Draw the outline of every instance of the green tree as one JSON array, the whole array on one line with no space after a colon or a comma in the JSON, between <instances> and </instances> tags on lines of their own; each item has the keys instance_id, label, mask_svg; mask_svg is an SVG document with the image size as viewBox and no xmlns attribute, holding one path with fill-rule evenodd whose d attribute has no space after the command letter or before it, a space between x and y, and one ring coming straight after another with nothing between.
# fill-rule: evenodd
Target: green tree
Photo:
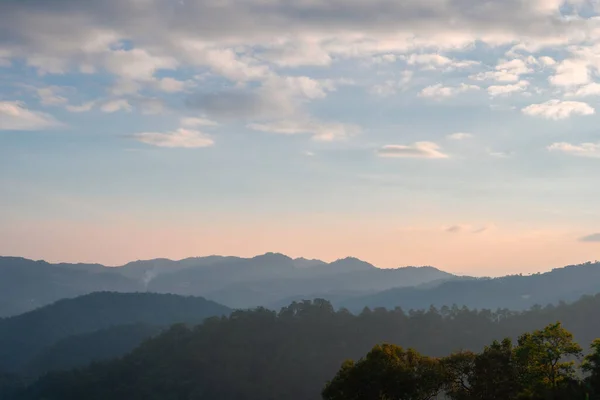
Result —
<instances>
[{"instance_id":1,"label":"green tree","mask_svg":"<svg viewBox=\"0 0 600 400\"><path fill-rule=\"evenodd\" d=\"M472 398L472 384L474 379L475 361L478 354L468 351L461 351L450 355L442 359L442 364L444 371L444 387L446 396L453 400L468 400Z\"/></svg>"},{"instance_id":2,"label":"green tree","mask_svg":"<svg viewBox=\"0 0 600 400\"><path fill-rule=\"evenodd\" d=\"M323 400L428 400L437 396L442 387L444 378L440 362L436 359L424 356L411 349L406 351L399 346L388 344L376 345L364 358L355 363L347 360L333 379L327 384L322 393Z\"/></svg>"},{"instance_id":3,"label":"green tree","mask_svg":"<svg viewBox=\"0 0 600 400\"><path fill-rule=\"evenodd\" d=\"M574 359L580 358L582 354L582 349L574 340L573 335L558 323L547 325L544 329L521 335L518 340L518 345L515 351L522 383L526 389L525 394L533 398L539 397L556 398L553 394L558 393L560 387L571 387L575 381L575 366Z\"/></svg>"},{"instance_id":4,"label":"green tree","mask_svg":"<svg viewBox=\"0 0 600 400\"><path fill-rule=\"evenodd\" d=\"M586 356L582 365L582 370L588 374L585 380L585 382L588 388L591 389L593 395L595 399L600 399L600 339L595 339L591 345L591 351Z\"/></svg>"}]
</instances>

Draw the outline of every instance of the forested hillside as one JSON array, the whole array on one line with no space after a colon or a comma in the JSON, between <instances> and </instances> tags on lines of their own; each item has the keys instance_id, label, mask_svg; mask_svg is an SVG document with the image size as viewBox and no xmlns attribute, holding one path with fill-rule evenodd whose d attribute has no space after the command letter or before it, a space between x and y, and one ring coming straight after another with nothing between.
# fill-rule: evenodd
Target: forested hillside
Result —
<instances>
[{"instance_id":1,"label":"forested hillside","mask_svg":"<svg viewBox=\"0 0 600 400\"><path fill-rule=\"evenodd\" d=\"M51 357L48 352L53 352L51 347L60 341L70 337L122 325L143 324L155 327L167 327L175 323L185 322L191 324L198 324L208 317L225 315L229 315L230 309L219 304L197 297L186 297L173 295L142 293L115 293L105 292L86 295L78 298L59 301L51 305L18 316L0 320L0 371L22 371L36 357L45 351L46 357ZM37 360L46 365L70 363L69 359L75 356L67 354L58 354L66 360ZM82 337L75 337L70 343L64 342L58 345L65 349L71 347L74 351ZM98 348L89 350L87 354L91 355L105 345L96 339L92 343ZM107 355L115 354L119 345L116 338ZM110 341L111 336L96 336L97 339L103 338ZM129 336L125 341L133 341L133 337Z\"/></svg>"},{"instance_id":2,"label":"forested hillside","mask_svg":"<svg viewBox=\"0 0 600 400\"><path fill-rule=\"evenodd\" d=\"M587 345L600 335L600 295L584 297L575 303L544 307L524 312L477 310L455 307L406 312L401 309L366 309L359 315L354 315L345 310L335 311L329 302L322 300L311 302L294 303L277 313L264 309L233 312L230 317L208 319L193 330L180 324L150 340L122 359L94 365L84 369L48 375L19 395L18 399L54 400L97 399L155 399L262 400L266 399L319 400L321 391L346 359L359 359L378 343L393 343L431 357L442 357L460 350L480 351L494 340L501 340L506 337L514 338L560 320L565 328L573 332L576 341Z\"/></svg>"}]
</instances>

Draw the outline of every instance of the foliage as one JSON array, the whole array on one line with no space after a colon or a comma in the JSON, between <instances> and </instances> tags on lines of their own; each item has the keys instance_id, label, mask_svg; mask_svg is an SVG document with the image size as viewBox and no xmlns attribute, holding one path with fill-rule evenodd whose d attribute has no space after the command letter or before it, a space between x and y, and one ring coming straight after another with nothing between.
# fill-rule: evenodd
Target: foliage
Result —
<instances>
[{"instance_id":1,"label":"foliage","mask_svg":"<svg viewBox=\"0 0 600 400\"><path fill-rule=\"evenodd\" d=\"M444 384L442 393L452 400L491 399L517 399L517 395L535 395L524 390L534 386L519 359L540 367L545 358L520 357L523 353L538 354L537 350L528 353L519 347L518 337L525 339L522 332L544 332L544 327L560 319L579 341L591 342L600 331L597 314L600 304L600 296L585 298L574 304L540 308L523 313L515 313L504 310L472 310L456 307L418 311L366 309L358 316L342 309L337 311L326 300L295 302L278 313L263 308L234 312L228 317L210 318L194 329L179 325L148 341L121 359L95 364L86 368L47 375L29 387L18 400L127 399L188 400L192 399L223 400L317 400L328 380L335 376L345 359L361 359L376 343L396 343L403 349L381 345L375 359L364 357L362 362L344 364L345 371L332 380L330 395L342 400L344 375L357 373L363 382L387 382L381 372L369 373L370 367L352 373L356 365L378 365L387 359L396 360L392 371L400 371L403 376L431 377L420 383L437 382L438 376L424 374L441 368ZM580 398L581 383L563 368L555 382L562 382L551 393L570 393L568 399ZM523 345L551 343L550 336L543 336L544 340L520 340ZM570 348L568 341L560 341L562 350ZM388 395L396 393L393 385L386 388ZM411 388L409 393L430 393L406 386ZM558 330L549 330L562 338L567 338ZM415 367L411 373L404 369L408 365ZM493 342L503 337L512 339Z\"/></svg>"},{"instance_id":2,"label":"foliage","mask_svg":"<svg viewBox=\"0 0 600 400\"><path fill-rule=\"evenodd\" d=\"M440 359L425 357L412 350L405 352L400 347L392 345L377 345L362 359L355 363L350 360L345 361L336 376L327 383L322 393L324 400L424 400L431 399L443 393L451 400L558 400L585 399L589 394L586 384L575 376L574 362L565 359L580 356L581 348L573 340L573 336L557 322L535 332L522 334L515 348L509 338L501 342L495 341L481 353L459 352ZM593 375L600 373L596 360L597 354L591 353L583 367ZM593 346L596 350L600 342L595 341Z\"/></svg>"}]
</instances>

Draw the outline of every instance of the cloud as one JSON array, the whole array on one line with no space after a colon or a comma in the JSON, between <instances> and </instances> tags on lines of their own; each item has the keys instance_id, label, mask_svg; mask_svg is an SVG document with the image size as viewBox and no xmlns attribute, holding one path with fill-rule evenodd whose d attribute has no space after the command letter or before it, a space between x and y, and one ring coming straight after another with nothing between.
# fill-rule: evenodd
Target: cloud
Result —
<instances>
[{"instance_id":1,"label":"cloud","mask_svg":"<svg viewBox=\"0 0 600 400\"><path fill-rule=\"evenodd\" d=\"M455 225L446 226L442 228L443 231L449 233L454 233L467 232L473 234L480 234L495 228L495 224L490 224L484 225L479 227L466 224L457 224Z\"/></svg>"},{"instance_id":2,"label":"cloud","mask_svg":"<svg viewBox=\"0 0 600 400\"><path fill-rule=\"evenodd\" d=\"M420 97L435 97L440 98L447 97L451 97L456 95L470 90L478 90L481 88L479 86L467 84L462 83L461 85L455 87L445 86L441 84L437 84L423 88L419 94Z\"/></svg>"},{"instance_id":3,"label":"cloud","mask_svg":"<svg viewBox=\"0 0 600 400\"><path fill-rule=\"evenodd\" d=\"M15 101L0 101L0 130L29 131L44 130L61 126L62 124L49 114L28 109L23 102Z\"/></svg>"},{"instance_id":4,"label":"cloud","mask_svg":"<svg viewBox=\"0 0 600 400\"><path fill-rule=\"evenodd\" d=\"M564 142L557 142L559 143L554 143L547 147L549 151L566 153L567 154L580 157L600 158L600 143L584 143L577 145L572 144Z\"/></svg>"},{"instance_id":5,"label":"cloud","mask_svg":"<svg viewBox=\"0 0 600 400\"><path fill-rule=\"evenodd\" d=\"M539 57L539 61L545 66L552 66L556 65L556 61L552 58L548 56L541 56L543 57Z\"/></svg>"},{"instance_id":6,"label":"cloud","mask_svg":"<svg viewBox=\"0 0 600 400\"><path fill-rule=\"evenodd\" d=\"M566 93L565 96L572 97L583 97L600 95L600 83L593 82L586 85L578 87L576 90Z\"/></svg>"},{"instance_id":7,"label":"cloud","mask_svg":"<svg viewBox=\"0 0 600 400\"><path fill-rule=\"evenodd\" d=\"M47 106L53 106L64 105L69 101L64 97L58 94L62 89L58 87L54 86L47 86L49 87L37 88L36 91L42 105Z\"/></svg>"},{"instance_id":8,"label":"cloud","mask_svg":"<svg viewBox=\"0 0 600 400\"><path fill-rule=\"evenodd\" d=\"M459 232L463 230L463 227L459 225L451 225L453 226L446 227L445 226L444 231L450 233L455 233Z\"/></svg>"},{"instance_id":9,"label":"cloud","mask_svg":"<svg viewBox=\"0 0 600 400\"><path fill-rule=\"evenodd\" d=\"M505 60L496 65L495 70L483 72L469 76L470 79L481 81L486 80L494 80L500 82L515 82L519 81L521 75L534 72L530 65L535 60L530 60L528 61L520 59L514 59L510 60Z\"/></svg>"},{"instance_id":10,"label":"cloud","mask_svg":"<svg viewBox=\"0 0 600 400\"><path fill-rule=\"evenodd\" d=\"M282 134L288 135L303 134L310 134L314 140L323 141L332 141L356 135L360 132L360 128L354 125L310 120L281 120L267 123L253 123L248 125L248 128L259 131Z\"/></svg>"},{"instance_id":11,"label":"cloud","mask_svg":"<svg viewBox=\"0 0 600 400\"><path fill-rule=\"evenodd\" d=\"M580 115L585 116L594 114L595 110L587 103L575 101L561 101L557 99L553 99L544 103L538 104L532 104L522 109L522 112L527 115L533 116L537 116L555 120L565 119L575 115Z\"/></svg>"},{"instance_id":12,"label":"cloud","mask_svg":"<svg viewBox=\"0 0 600 400\"><path fill-rule=\"evenodd\" d=\"M592 242L597 243L595 242L600 242L600 233L595 233L585 236L584 236L578 239L581 242Z\"/></svg>"},{"instance_id":13,"label":"cloud","mask_svg":"<svg viewBox=\"0 0 600 400\"><path fill-rule=\"evenodd\" d=\"M25 57L28 64L49 72L64 72L72 68L89 71L100 65L120 76L147 77L160 68L172 68L180 62L209 68L215 73L237 82L255 79L269 70L255 62L262 59L280 66L329 65L333 60L351 57L372 57L377 55L434 48L438 50L463 48L478 41L493 46L523 42L523 47L547 46L584 40L594 26L583 19L560 18L559 7L562 2L542 0L497 0L487 2L485 7L477 7L471 1L423 2L419 0L394 1L390 0L359 1L325 0L318 2L290 2L255 0L214 2L206 1L177 1L104 0L99 4L66 0L54 0L52 8L43 0L20 1L7 0L2 3L0 47L10 49L10 58ZM136 51L116 46L122 41L136 44Z\"/></svg>"},{"instance_id":14,"label":"cloud","mask_svg":"<svg viewBox=\"0 0 600 400\"><path fill-rule=\"evenodd\" d=\"M180 122L182 126L187 127L209 126L216 126L219 124L216 122L206 118L192 117L184 117L186 118L182 118Z\"/></svg>"},{"instance_id":15,"label":"cloud","mask_svg":"<svg viewBox=\"0 0 600 400\"><path fill-rule=\"evenodd\" d=\"M91 111L94 106L96 103L95 101L91 101L78 105L67 105L66 107L67 111L76 113L85 112Z\"/></svg>"},{"instance_id":16,"label":"cloud","mask_svg":"<svg viewBox=\"0 0 600 400\"><path fill-rule=\"evenodd\" d=\"M209 147L214 145L214 140L207 135L199 131L181 128L174 131L165 133L155 132L148 132L138 133L133 135L134 139L143 143L159 147L174 148L194 148Z\"/></svg>"},{"instance_id":17,"label":"cloud","mask_svg":"<svg viewBox=\"0 0 600 400\"><path fill-rule=\"evenodd\" d=\"M254 88L233 88L218 92L196 94L188 98L187 103L188 107L199 110L217 119L278 119L291 116L297 116L302 110L304 104L310 100L321 99L336 88L335 83L330 80L318 80L303 76L271 76L259 86Z\"/></svg>"},{"instance_id":18,"label":"cloud","mask_svg":"<svg viewBox=\"0 0 600 400\"><path fill-rule=\"evenodd\" d=\"M515 84L503 85L492 85L487 88L488 93L492 96L506 95L511 94L517 92L523 92L529 85L529 81L522 80Z\"/></svg>"},{"instance_id":19,"label":"cloud","mask_svg":"<svg viewBox=\"0 0 600 400\"><path fill-rule=\"evenodd\" d=\"M400 79L395 79L387 80L380 84L377 84L370 88L371 93L379 96L384 97L390 96L395 94L401 89L405 88L411 80L413 76L413 71L402 71Z\"/></svg>"},{"instance_id":20,"label":"cloud","mask_svg":"<svg viewBox=\"0 0 600 400\"><path fill-rule=\"evenodd\" d=\"M189 108L199 110L213 118L234 120L239 119L266 119L275 118L292 115L296 109L296 105L292 99L284 94L279 92L275 92L262 89L253 90L243 89L230 89L219 92L203 93L194 95L188 98L186 103Z\"/></svg>"},{"instance_id":21,"label":"cloud","mask_svg":"<svg viewBox=\"0 0 600 400\"><path fill-rule=\"evenodd\" d=\"M590 74L588 66L588 61L579 59L566 59L556 65L556 73L548 79L552 85L559 86L569 86L580 85L588 83L590 79Z\"/></svg>"},{"instance_id":22,"label":"cloud","mask_svg":"<svg viewBox=\"0 0 600 400\"><path fill-rule=\"evenodd\" d=\"M186 87L186 82L177 80L170 77L166 77L161 79L157 80L157 87L161 90L168 93L174 93L183 91Z\"/></svg>"},{"instance_id":23,"label":"cloud","mask_svg":"<svg viewBox=\"0 0 600 400\"><path fill-rule=\"evenodd\" d=\"M118 99L116 100L112 100L107 102L103 104L100 108L103 112L109 113L113 113L119 111L126 111L128 112L132 110L132 107L129 102L125 99Z\"/></svg>"},{"instance_id":24,"label":"cloud","mask_svg":"<svg viewBox=\"0 0 600 400\"><path fill-rule=\"evenodd\" d=\"M381 157L392 158L422 158L435 159L448 158L448 155L440 151L440 146L432 142L417 142L411 145L386 145L377 150L377 155Z\"/></svg>"},{"instance_id":25,"label":"cloud","mask_svg":"<svg viewBox=\"0 0 600 400\"><path fill-rule=\"evenodd\" d=\"M439 54L412 54L406 58L406 63L409 65L416 65L421 67L426 70L435 70L444 67L448 69L468 68L480 64L477 61L467 60L458 61Z\"/></svg>"},{"instance_id":26,"label":"cloud","mask_svg":"<svg viewBox=\"0 0 600 400\"><path fill-rule=\"evenodd\" d=\"M134 48L129 50L120 49L107 52L103 61L105 69L117 76L134 81L139 80L153 80L155 72L162 69L169 70L173 70L179 65L174 57L152 55L146 50L138 48Z\"/></svg>"},{"instance_id":27,"label":"cloud","mask_svg":"<svg viewBox=\"0 0 600 400\"><path fill-rule=\"evenodd\" d=\"M446 137L452 140L463 140L468 139L473 137L473 135L469 133L458 132L449 135Z\"/></svg>"}]
</instances>

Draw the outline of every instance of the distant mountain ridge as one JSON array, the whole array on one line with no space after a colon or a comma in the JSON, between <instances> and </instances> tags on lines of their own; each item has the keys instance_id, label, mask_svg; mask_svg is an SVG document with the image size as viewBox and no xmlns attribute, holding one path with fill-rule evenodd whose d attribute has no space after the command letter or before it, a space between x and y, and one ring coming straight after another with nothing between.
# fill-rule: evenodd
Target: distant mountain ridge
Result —
<instances>
[{"instance_id":1,"label":"distant mountain ridge","mask_svg":"<svg viewBox=\"0 0 600 400\"><path fill-rule=\"evenodd\" d=\"M428 283L420 287L396 288L363 296L358 296L337 302L338 306L346 307L352 311L359 311L365 307L375 308L382 307L390 309L399 306L405 309L421 309L433 305L438 307L456 305L474 308L487 308L491 309L504 308L512 310L524 310L536 305L555 304L560 301L572 302L584 295L596 294L600 289L600 262L588 263L567 266L562 268L555 268L548 272L529 275L516 275L494 278L469 278L459 277L440 282L433 287L427 287Z\"/></svg>"},{"instance_id":2,"label":"distant mountain ridge","mask_svg":"<svg viewBox=\"0 0 600 400\"><path fill-rule=\"evenodd\" d=\"M351 292L357 295L399 287L418 285L432 281L448 279L454 275L430 267L422 268L401 268L393 270L380 269L357 258L349 257L329 263L319 260L295 259L279 253L267 253L251 258L221 256L193 257L176 261L167 259L140 260L131 262L119 267L108 267L98 264L53 264L16 257L0 257L0 317L15 315L46 305L63 298L71 298L99 291L128 292L140 292L145 291L186 295L203 296L234 308L245 308L275 304L286 298L317 293L323 296L332 297Z\"/></svg>"}]
</instances>

